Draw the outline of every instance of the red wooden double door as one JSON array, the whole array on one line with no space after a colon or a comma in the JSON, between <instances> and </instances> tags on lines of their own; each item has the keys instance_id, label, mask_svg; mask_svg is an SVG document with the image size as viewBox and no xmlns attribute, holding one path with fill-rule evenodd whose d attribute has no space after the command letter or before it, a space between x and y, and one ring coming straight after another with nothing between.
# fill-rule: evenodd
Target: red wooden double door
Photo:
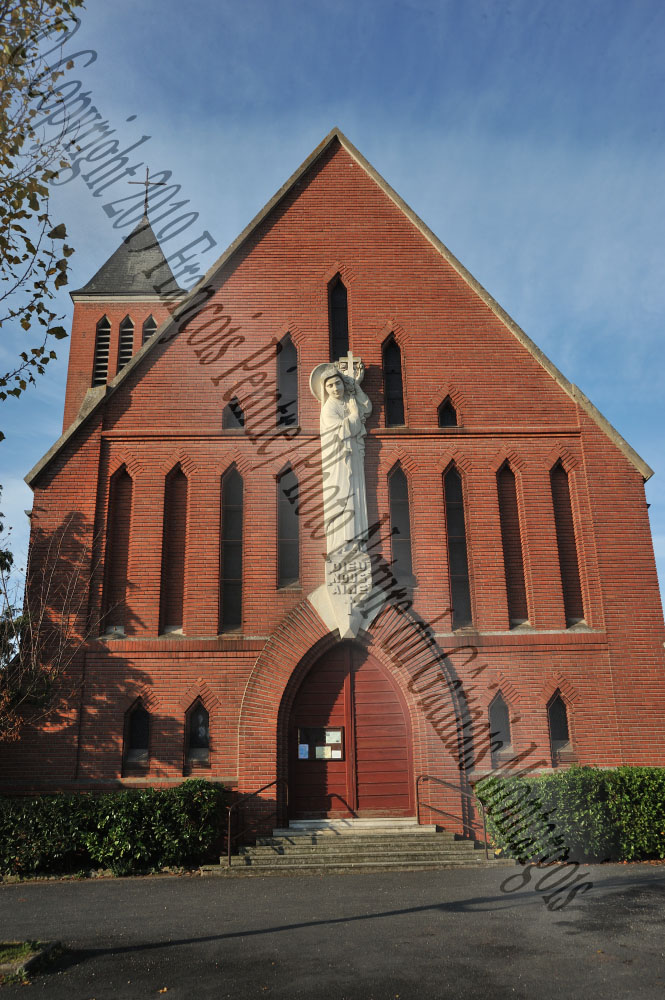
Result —
<instances>
[{"instance_id":1,"label":"red wooden double door","mask_svg":"<svg viewBox=\"0 0 665 1000\"><path fill-rule=\"evenodd\" d=\"M289 730L290 814L292 818L399 816L413 816L410 734L405 706L392 680L376 660L361 647L351 642L341 642L316 662L303 681L296 695L291 712Z\"/></svg>"}]
</instances>

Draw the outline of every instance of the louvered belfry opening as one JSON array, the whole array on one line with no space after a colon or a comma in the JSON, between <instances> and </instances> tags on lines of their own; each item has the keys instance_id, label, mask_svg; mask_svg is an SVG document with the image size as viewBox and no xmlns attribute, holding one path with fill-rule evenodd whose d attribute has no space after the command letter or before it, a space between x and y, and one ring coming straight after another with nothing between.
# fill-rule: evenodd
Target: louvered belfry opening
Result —
<instances>
[{"instance_id":1,"label":"louvered belfry opening","mask_svg":"<svg viewBox=\"0 0 665 1000\"><path fill-rule=\"evenodd\" d=\"M94 355L92 379L92 386L103 385L107 383L111 329L110 322L107 316L103 316L98 322L96 326L95 348Z\"/></svg>"},{"instance_id":2,"label":"louvered belfry opening","mask_svg":"<svg viewBox=\"0 0 665 1000\"><path fill-rule=\"evenodd\" d=\"M383 346L382 355L384 386L384 398L385 420L386 426L400 426L405 424L401 351L392 333Z\"/></svg>"},{"instance_id":3,"label":"louvered belfry opening","mask_svg":"<svg viewBox=\"0 0 665 1000\"><path fill-rule=\"evenodd\" d=\"M451 466L444 476L444 488L450 583L453 629L465 627L472 624L472 619L465 519L462 481L456 466Z\"/></svg>"},{"instance_id":4,"label":"louvered belfry opening","mask_svg":"<svg viewBox=\"0 0 665 1000\"><path fill-rule=\"evenodd\" d=\"M117 370L119 372L131 359L133 355L134 333L134 323L130 317L126 316L120 324L119 333L119 340Z\"/></svg>"},{"instance_id":5,"label":"louvered belfry opening","mask_svg":"<svg viewBox=\"0 0 665 1000\"><path fill-rule=\"evenodd\" d=\"M509 622L512 627L528 621L528 612L517 493L515 474L507 463L503 463L497 474L497 488L503 555Z\"/></svg>"},{"instance_id":6,"label":"louvered belfry opening","mask_svg":"<svg viewBox=\"0 0 665 1000\"><path fill-rule=\"evenodd\" d=\"M298 479L289 464L279 475L277 479L278 552L278 587L286 587L297 583L300 575L299 566L299 550Z\"/></svg>"},{"instance_id":7,"label":"louvered belfry opening","mask_svg":"<svg viewBox=\"0 0 665 1000\"><path fill-rule=\"evenodd\" d=\"M347 290L338 273L330 284L328 290L329 324L330 352L330 361L336 361L348 354L349 346L348 315L348 301Z\"/></svg>"},{"instance_id":8,"label":"louvered belfry opening","mask_svg":"<svg viewBox=\"0 0 665 1000\"><path fill-rule=\"evenodd\" d=\"M156 332L157 324L152 314L143 322L142 333L142 345L146 343L153 335Z\"/></svg>"},{"instance_id":9,"label":"louvered belfry opening","mask_svg":"<svg viewBox=\"0 0 665 1000\"><path fill-rule=\"evenodd\" d=\"M110 484L107 523L106 554L104 598L104 622L106 629L123 629L126 625L126 600L130 540L133 482L124 465L113 476Z\"/></svg>"},{"instance_id":10,"label":"louvered belfry opening","mask_svg":"<svg viewBox=\"0 0 665 1000\"><path fill-rule=\"evenodd\" d=\"M220 607L220 632L232 631L240 628L242 623L243 505L243 479L236 467L231 467L222 478L221 542Z\"/></svg>"},{"instance_id":11,"label":"louvered belfry opening","mask_svg":"<svg viewBox=\"0 0 665 1000\"><path fill-rule=\"evenodd\" d=\"M413 584L411 533L408 482L405 474L401 467L397 466L390 474L388 479L390 514L392 555L393 559L391 567L393 574L398 581L408 584Z\"/></svg>"},{"instance_id":12,"label":"louvered belfry opening","mask_svg":"<svg viewBox=\"0 0 665 1000\"><path fill-rule=\"evenodd\" d=\"M584 614L577 549L568 475L561 462L557 462L550 472L552 498L565 616L567 625L571 626L584 620Z\"/></svg>"},{"instance_id":13,"label":"louvered belfry opening","mask_svg":"<svg viewBox=\"0 0 665 1000\"><path fill-rule=\"evenodd\" d=\"M276 423L277 427L294 426L298 424L298 361L296 348L292 341L290 334L286 334L280 342L277 357L277 392Z\"/></svg>"},{"instance_id":14,"label":"louvered belfry opening","mask_svg":"<svg viewBox=\"0 0 665 1000\"><path fill-rule=\"evenodd\" d=\"M165 483L160 613L160 632L181 630L183 625L187 532L187 514L188 484L187 479L179 464L167 477Z\"/></svg>"}]
</instances>

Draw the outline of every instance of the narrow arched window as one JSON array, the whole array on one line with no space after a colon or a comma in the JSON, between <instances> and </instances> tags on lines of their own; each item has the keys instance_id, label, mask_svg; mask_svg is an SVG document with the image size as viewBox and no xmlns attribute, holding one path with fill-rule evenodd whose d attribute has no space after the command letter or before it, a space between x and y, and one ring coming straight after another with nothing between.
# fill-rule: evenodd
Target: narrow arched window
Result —
<instances>
[{"instance_id":1,"label":"narrow arched window","mask_svg":"<svg viewBox=\"0 0 665 1000\"><path fill-rule=\"evenodd\" d=\"M329 318L330 361L337 361L348 354L349 348L348 317L348 306L347 291L338 273L329 285L328 294Z\"/></svg>"},{"instance_id":2,"label":"narrow arched window","mask_svg":"<svg viewBox=\"0 0 665 1000\"><path fill-rule=\"evenodd\" d=\"M405 424L404 413L403 386L401 360L401 351L392 334L384 344L382 352L384 387L385 420L386 426L398 426Z\"/></svg>"},{"instance_id":3,"label":"narrow arched window","mask_svg":"<svg viewBox=\"0 0 665 1000\"><path fill-rule=\"evenodd\" d=\"M130 360L133 354L134 334L134 323L128 315L120 324L119 333L119 342L117 368L118 373Z\"/></svg>"},{"instance_id":4,"label":"narrow arched window","mask_svg":"<svg viewBox=\"0 0 665 1000\"><path fill-rule=\"evenodd\" d=\"M489 718L491 753L492 766L497 766L501 758L511 751L511 731L508 707L500 691L495 697L489 707Z\"/></svg>"},{"instance_id":5,"label":"narrow arched window","mask_svg":"<svg viewBox=\"0 0 665 1000\"><path fill-rule=\"evenodd\" d=\"M188 481L179 464L167 477L165 483L160 612L160 632L182 630L183 620L186 556Z\"/></svg>"},{"instance_id":6,"label":"narrow arched window","mask_svg":"<svg viewBox=\"0 0 665 1000\"><path fill-rule=\"evenodd\" d=\"M402 469L398 465L391 473L388 480L390 512L392 553L393 561L391 566L394 577L399 581L413 584L411 535L408 485L407 479Z\"/></svg>"},{"instance_id":7,"label":"narrow arched window","mask_svg":"<svg viewBox=\"0 0 665 1000\"><path fill-rule=\"evenodd\" d=\"M298 411L298 383L297 352L290 335L286 334L279 343L277 357L277 400L276 423L278 427L297 425Z\"/></svg>"},{"instance_id":8,"label":"narrow arched window","mask_svg":"<svg viewBox=\"0 0 665 1000\"><path fill-rule=\"evenodd\" d=\"M299 535L298 496L299 485L297 477L291 467L287 466L279 475L277 481L278 533L278 587L285 587L297 583L299 579Z\"/></svg>"},{"instance_id":9,"label":"narrow arched window","mask_svg":"<svg viewBox=\"0 0 665 1000\"><path fill-rule=\"evenodd\" d=\"M233 430L240 431L244 430L245 422L245 417L244 412L237 398L233 397L223 410L222 415L222 430Z\"/></svg>"},{"instance_id":10,"label":"narrow arched window","mask_svg":"<svg viewBox=\"0 0 665 1000\"><path fill-rule=\"evenodd\" d=\"M157 328L157 324L152 314L143 322L142 333L142 345L146 343L154 334Z\"/></svg>"},{"instance_id":11,"label":"narrow arched window","mask_svg":"<svg viewBox=\"0 0 665 1000\"><path fill-rule=\"evenodd\" d=\"M232 467L224 476L222 480L221 555L220 630L224 632L239 629L242 621L242 550L243 528L243 480L236 468Z\"/></svg>"},{"instance_id":12,"label":"narrow arched window","mask_svg":"<svg viewBox=\"0 0 665 1000\"><path fill-rule=\"evenodd\" d=\"M125 748L123 756L125 764L147 764L149 757L150 729L150 715L139 700L128 712L125 721Z\"/></svg>"},{"instance_id":13,"label":"narrow arched window","mask_svg":"<svg viewBox=\"0 0 665 1000\"><path fill-rule=\"evenodd\" d=\"M570 626L584 620L584 615L577 550L568 476L560 461L550 472L552 498L565 616L567 625Z\"/></svg>"},{"instance_id":14,"label":"narrow arched window","mask_svg":"<svg viewBox=\"0 0 665 1000\"><path fill-rule=\"evenodd\" d=\"M123 632L126 621L126 599L129 553L132 501L133 482L125 467L123 465L112 478L110 483L107 522L105 582L104 593L104 621L107 631Z\"/></svg>"},{"instance_id":15,"label":"narrow arched window","mask_svg":"<svg viewBox=\"0 0 665 1000\"><path fill-rule=\"evenodd\" d=\"M96 328L95 348L93 365L92 382L92 386L96 386L106 384L108 375L108 369L111 329L110 322L107 316L103 316L98 322Z\"/></svg>"},{"instance_id":16,"label":"narrow arched window","mask_svg":"<svg viewBox=\"0 0 665 1000\"><path fill-rule=\"evenodd\" d=\"M451 599L453 629L472 625L472 620L463 493L461 476L453 465L444 476L444 488Z\"/></svg>"},{"instance_id":17,"label":"narrow arched window","mask_svg":"<svg viewBox=\"0 0 665 1000\"><path fill-rule=\"evenodd\" d=\"M570 743L567 708L559 690L557 690L548 705L548 718L552 759L553 766L557 766L560 761L560 754L570 749Z\"/></svg>"},{"instance_id":18,"label":"narrow arched window","mask_svg":"<svg viewBox=\"0 0 665 1000\"><path fill-rule=\"evenodd\" d=\"M497 473L497 488L503 555L509 622L514 627L527 621L528 616L523 557L515 475L508 464L504 463Z\"/></svg>"},{"instance_id":19,"label":"narrow arched window","mask_svg":"<svg viewBox=\"0 0 665 1000\"><path fill-rule=\"evenodd\" d=\"M450 398L446 397L442 403L438 406L438 426L442 428L457 426L458 422L456 410Z\"/></svg>"},{"instance_id":20,"label":"narrow arched window","mask_svg":"<svg viewBox=\"0 0 665 1000\"><path fill-rule=\"evenodd\" d=\"M210 737L209 728L209 714L201 701L197 700L187 713L186 720L186 752L188 765L206 766L209 762Z\"/></svg>"}]
</instances>

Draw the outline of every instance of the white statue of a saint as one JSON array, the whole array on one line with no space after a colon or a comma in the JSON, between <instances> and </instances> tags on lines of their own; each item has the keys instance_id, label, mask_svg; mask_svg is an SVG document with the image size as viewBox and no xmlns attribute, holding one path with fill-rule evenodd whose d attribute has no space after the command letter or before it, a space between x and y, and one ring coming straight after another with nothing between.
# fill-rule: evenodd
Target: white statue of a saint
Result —
<instances>
[{"instance_id":1,"label":"white statue of a saint","mask_svg":"<svg viewBox=\"0 0 665 1000\"><path fill-rule=\"evenodd\" d=\"M311 374L310 383L312 392L321 404L320 420L324 522L326 541L325 584L310 595L310 599L323 618L345 638L356 636L360 628L367 624L365 608L372 589L371 560L366 550L368 523L364 463L365 447L365 422L372 410L372 403L360 386L364 371L362 363L350 354L336 365L327 363L318 365Z\"/></svg>"},{"instance_id":2,"label":"white statue of a saint","mask_svg":"<svg viewBox=\"0 0 665 1000\"><path fill-rule=\"evenodd\" d=\"M355 378L343 374L332 364L323 364L314 369L311 378L312 391L322 404L320 418L324 507L324 518L328 554L342 556L348 547L365 541L368 527L364 466L365 442L365 421L372 409L371 402Z\"/></svg>"}]
</instances>

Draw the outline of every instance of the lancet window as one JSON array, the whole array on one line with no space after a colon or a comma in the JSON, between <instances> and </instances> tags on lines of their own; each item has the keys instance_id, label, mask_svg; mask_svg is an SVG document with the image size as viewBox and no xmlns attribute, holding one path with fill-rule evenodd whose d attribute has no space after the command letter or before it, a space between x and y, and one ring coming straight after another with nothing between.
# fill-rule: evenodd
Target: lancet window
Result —
<instances>
[{"instance_id":1,"label":"lancet window","mask_svg":"<svg viewBox=\"0 0 665 1000\"><path fill-rule=\"evenodd\" d=\"M553 767L557 766L560 761L560 754L570 749L570 742L567 707L558 689L548 704L548 719Z\"/></svg>"},{"instance_id":2,"label":"lancet window","mask_svg":"<svg viewBox=\"0 0 665 1000\"><path fill-rule=\"evenodd\" d=\"M349 346L348 317L348 301L347 290L338 273L329 285L328 294L329 322L330 352L330 361L336 361L348 354Z\"/></svg>"},{"instance_id":3,"label":"lancet window","mask_svg":"<svg viewBox=\"0 0 665 1000\"><path fill-rule=\"evenodd\" d=\"M226 632L240 628L242 621L243 503L243 480L237 469L233 466L222 478L221 545L220 630Z\"/></svg>"},{"instance_id":4,"label":"lancet window","mask_svg":"<svg viewBox=\"0 0 665 1000\"><path fill-rule=\"evenodd\" d=\"M277 481L278 550L278 587L282 588L297 583L300 575L299 566L299 535L298 496L299 485L297 477L291 467L287 466L279 475Z\"/></svg>"},{"instance_id":5,"label":"lancet window","mask_svg":"<svg viewBox=\"0 0 665 1000\"><path fill-rule=\"evenodd\" d=\"M225 407L222 413L222 430L233 430L240 431L244 430L245 422L245 414L237 398L233 397Z\"/></svg>"},{"instance_id":6,"label":"lancet window","mask_svg":"<svg viewBox=\"0 0 665 1000\"><path fill-rule=\"evenodd\" d=\"M465 519L462 481L456 466L451 466L444 477L444 488L450 583L453 629L461 628L472 624L472 619Z\"/></svg>"},{"instance_id":7,"label":"lancet window","mask_svg":"<svg viewBox=\"0 0 665 1000\"><path fill-rule=\"evenodd\" d=\"M458 419L456 410L449 396L448 395L438 407L438 426L442 428L458 426Z\"/></svg>"},{"instance_id":8,"label":"lancet window","mask_svg":"<svg viewBox=\"0 0 665 1000\"><path fill-rule=\"evenodd\" d=\"M279 349L277 357L277 406L276 423L278 427L298 425L298 380L297 351L290 335L286 334L279 343Z\"/></svg>"},{"instance_id":9,"label":"lancet window","mask_svg":"<svg viewBox=\"0 0 665 1000\"><path fill-rule=\"evenodd\" d=\"M182 628L185 584L188 480L178 464L165 481L160 614L160 632L175 631Z\"/></svg>"},{"instance_id":10,"label":"lancet window","mask_svg":"<svg viewBox=\"0 0 665 1000\"><path fill-rule=\"evenodd\" d=\"M205 766L209 764L210 743L209 713L199 698L189 710L186 717L186 758L189 766Z\"/></svg>"},{"instance_id":11,"label":"lancet window","mask_svg":"<svg viewBox=\"0 0 665 1000\"><path fill-rule=\"evenodd\" d=\"M565 616L567 625L570 626L584 620L584 612L580 579L578 558L568 476L561 462L557 462L550 472L552 498Z\"/></svg>"},{"instance_id":12,"label":"lancet window","mask_svg":"<svg viewBox=\"0 0 665 1000\"><path fill-rule=\"evenodd\" d=\"M497 488L506 590L509 621L512 628L528 620L528 613L517 493L515 476L508 463L503 463L497 474Z\"/></svg>"},{"instance_id":13,"label":"lancet window","mask_svg":"<svg viewBox=\"0 0 665 1000\"><path fill-rule=\"evenodd\" d=\"M497 766L502 756L509 752L511 747L511 727L508 707L501 693L499 691L489 706L489 719L492 766Z\"/></svg>"},{"instance_id":14,"label":"lancet window","mask_svg":"<svg viewBox=\"0 0 665 1000\"><path fill-rule=\"evenodd\" d=\"M401 467L397 466L391 473L388 480L390 512L392 553L393 561L391 567L393 574L398 581L413 583L411 535L408 485L406 476Z\"/></svg>"},{"instance_id":15,"label":"lancet window","mask_svg":"<svg viewBox=\"0 0 665 1000\"><path fill-rule=\"evenodd\" d=\"M139 700L132 707L127 714L125 724L125 738L124 763L130 765L147 764L149 757L150 727L150 715Z\"/></svg>"},{"instance_id":16,"label":"lancet window","mask_svg":"<svg viewBox=\"0 0 665 1000\"><path fill-rule=\"evenodd\" d=\"M382 352L384 386L385 426L398 426L405 424L405 413L404 408L401 351L392 333L384 344Z\"/></svg>"},{"instance_id":17,"label":"lancet window","mask_svg":"<svg viewBox=\"0 0 665 1000\"><path fill-rule=\"evenodd\" d=\"M107 630L116 630L123 631L126 623L126 598L132 502L133 482L125 466L122 466L111 479L108 504L104 598L104 622Z\"/></svg>"}]
</instances>

